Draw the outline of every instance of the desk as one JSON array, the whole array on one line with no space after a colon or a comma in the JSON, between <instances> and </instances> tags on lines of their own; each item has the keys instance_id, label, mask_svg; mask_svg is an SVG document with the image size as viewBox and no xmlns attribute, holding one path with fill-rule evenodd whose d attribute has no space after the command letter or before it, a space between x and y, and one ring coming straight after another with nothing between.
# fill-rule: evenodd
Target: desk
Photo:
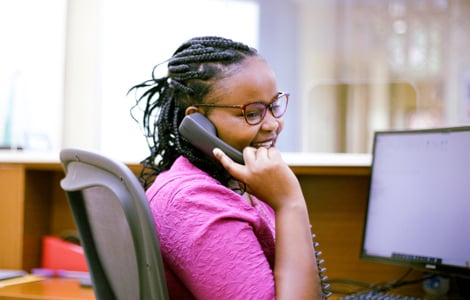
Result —
<instances>
[{"instance_id":1,"label":"desk","mask_svg":"<svg viewBox=\"0 0 470 300\"><path fill-rule=\"evenodd\" d=\"M80 287L78 280L72 279L63 279L55 278L53 279L47 279L39 281L13 285L1 288L0 289L0 300L30 300L34 299L49 300L94 300L95 298L92 288Z\"/></svg>"},{"instance_id":2,"label":"desk","mask_svg":"<svg viewBox=\"0 0 470 300\"><path fill-rule=\"evenodd\" d=\"M359 257L370 173L370 155L347 155L283 154L284 158L289 164L299 180L307 202L312 226L320 245L318 249L323 252L324 265L327 269L326 275L331 279L340 278L374 283L397 280L407 269L402 267L362 261ZM0 152L0 190L2 194L0 207L0 268L23 269L27 271L40 266L41 252L41 238L45 235L57 235L75 227L64 193L59 186L64 174L57 156L34 159L24 154L17 156L2 156ZM140 172L140 166L136 163L126 163L134 173ZM46 281L39 286L48 286Z\"/></svg>"}]
</instances>

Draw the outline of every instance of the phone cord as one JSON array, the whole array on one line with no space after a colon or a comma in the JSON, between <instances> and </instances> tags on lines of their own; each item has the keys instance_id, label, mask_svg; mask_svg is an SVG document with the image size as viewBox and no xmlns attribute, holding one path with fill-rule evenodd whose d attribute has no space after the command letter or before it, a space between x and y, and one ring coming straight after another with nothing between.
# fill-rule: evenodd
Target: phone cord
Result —
<instances>
[{"instance_id":1,"label":"phone cord","mask_svg":"<svg viewBox=\"0 0 470 300\"><path fill-rule=\"evenodd\" d=\"M325 275L326 269L325 267L321 267L320 265L324 263L324 259L319 258L322 254L322 252L316 250L319 245L319 243L315 241L316 234L312 233L312 239L315 250L316 261L318 269L319 275L321 281L321 285L322 299L327 299L333 294L329 291L330 285L327 281L328 277Z\"/></svg>"}]
</instances>

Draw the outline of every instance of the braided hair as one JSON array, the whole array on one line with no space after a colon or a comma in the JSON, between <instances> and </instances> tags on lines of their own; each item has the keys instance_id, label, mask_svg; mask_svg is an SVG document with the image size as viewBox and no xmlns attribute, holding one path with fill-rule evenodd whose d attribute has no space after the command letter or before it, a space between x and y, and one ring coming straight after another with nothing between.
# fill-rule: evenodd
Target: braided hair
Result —
<instances>
[{"instance_id":1,"label":"braided hair","mask_svg":"<svg viewBox=\"0 0 470 300\"><path fill-rule=\"evenodd\" d=\"M208 36L193 38L182 44L167 61L168 69L167 76L156 78L155 70L159 65L155 66L152 72L152 78L134 86L129 90L145 90L140 96L136 95L136 103L130 112L135 120L135 108L141 108L143 113L141 124L151 154L141 162L142 166L140 178L144 187L148 188L158 174L170 168L178 156L184 156L193 164L206 172L226 186L230 177L220 164L204 158L203 154L179 134L178 127L185 115L186 108L195 104L201 104L216 82L225 76L228 66L239 64L247 57L257 55L257 51L241 43L220 37Z\"/></svg>"}]
</instances>

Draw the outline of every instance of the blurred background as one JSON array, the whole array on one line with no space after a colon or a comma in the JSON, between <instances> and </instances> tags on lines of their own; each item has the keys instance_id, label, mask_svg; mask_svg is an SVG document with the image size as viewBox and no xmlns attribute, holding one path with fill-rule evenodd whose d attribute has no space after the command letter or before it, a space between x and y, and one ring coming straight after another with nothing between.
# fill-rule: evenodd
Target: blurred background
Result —
<instances>
[{"instance_id":1,"label":"blurred background","mask_svg":"<svg viewBox=\"0 0 470 300\"><path fill-rule=\"evenodd\" d=\"M139 127L129 114L135 96L127 93L130 87L150 78L153 66L167 60L181 43L196 35L220 35L249 44L259 50L276 72L279 89L292 93L285 129L277 147L286 152L345 153L370 153L374 130L443 127L470 125L470 1L460 0L170 0L0 0L0 147L5 148L20 148L30 151L54 152L63 147L81 147L101 151L126 160L139 161L146 153L146 144ZM157 71L163 75L166 69L163 64Z\"/></svg>"}]
</instances>

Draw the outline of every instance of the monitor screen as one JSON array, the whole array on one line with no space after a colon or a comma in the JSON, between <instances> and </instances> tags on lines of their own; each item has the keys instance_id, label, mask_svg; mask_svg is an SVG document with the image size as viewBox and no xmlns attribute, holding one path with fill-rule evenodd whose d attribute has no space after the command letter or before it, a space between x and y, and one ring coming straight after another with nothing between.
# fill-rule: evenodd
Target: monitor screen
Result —
<instances>
[{"instance_id":1,"label":"monitor screen","mask_svg":"<svg viewBox=\"0 0 470 300\"><path fill-rule=\"evenodd\" d=\"M431 271L460 275L466 277L470 276L470 126L461 127L417 130L383 131L375 132L368 202L367 206L361 253L361 258L386 263L393 263Z\"/></svg>"}]
</instances>

